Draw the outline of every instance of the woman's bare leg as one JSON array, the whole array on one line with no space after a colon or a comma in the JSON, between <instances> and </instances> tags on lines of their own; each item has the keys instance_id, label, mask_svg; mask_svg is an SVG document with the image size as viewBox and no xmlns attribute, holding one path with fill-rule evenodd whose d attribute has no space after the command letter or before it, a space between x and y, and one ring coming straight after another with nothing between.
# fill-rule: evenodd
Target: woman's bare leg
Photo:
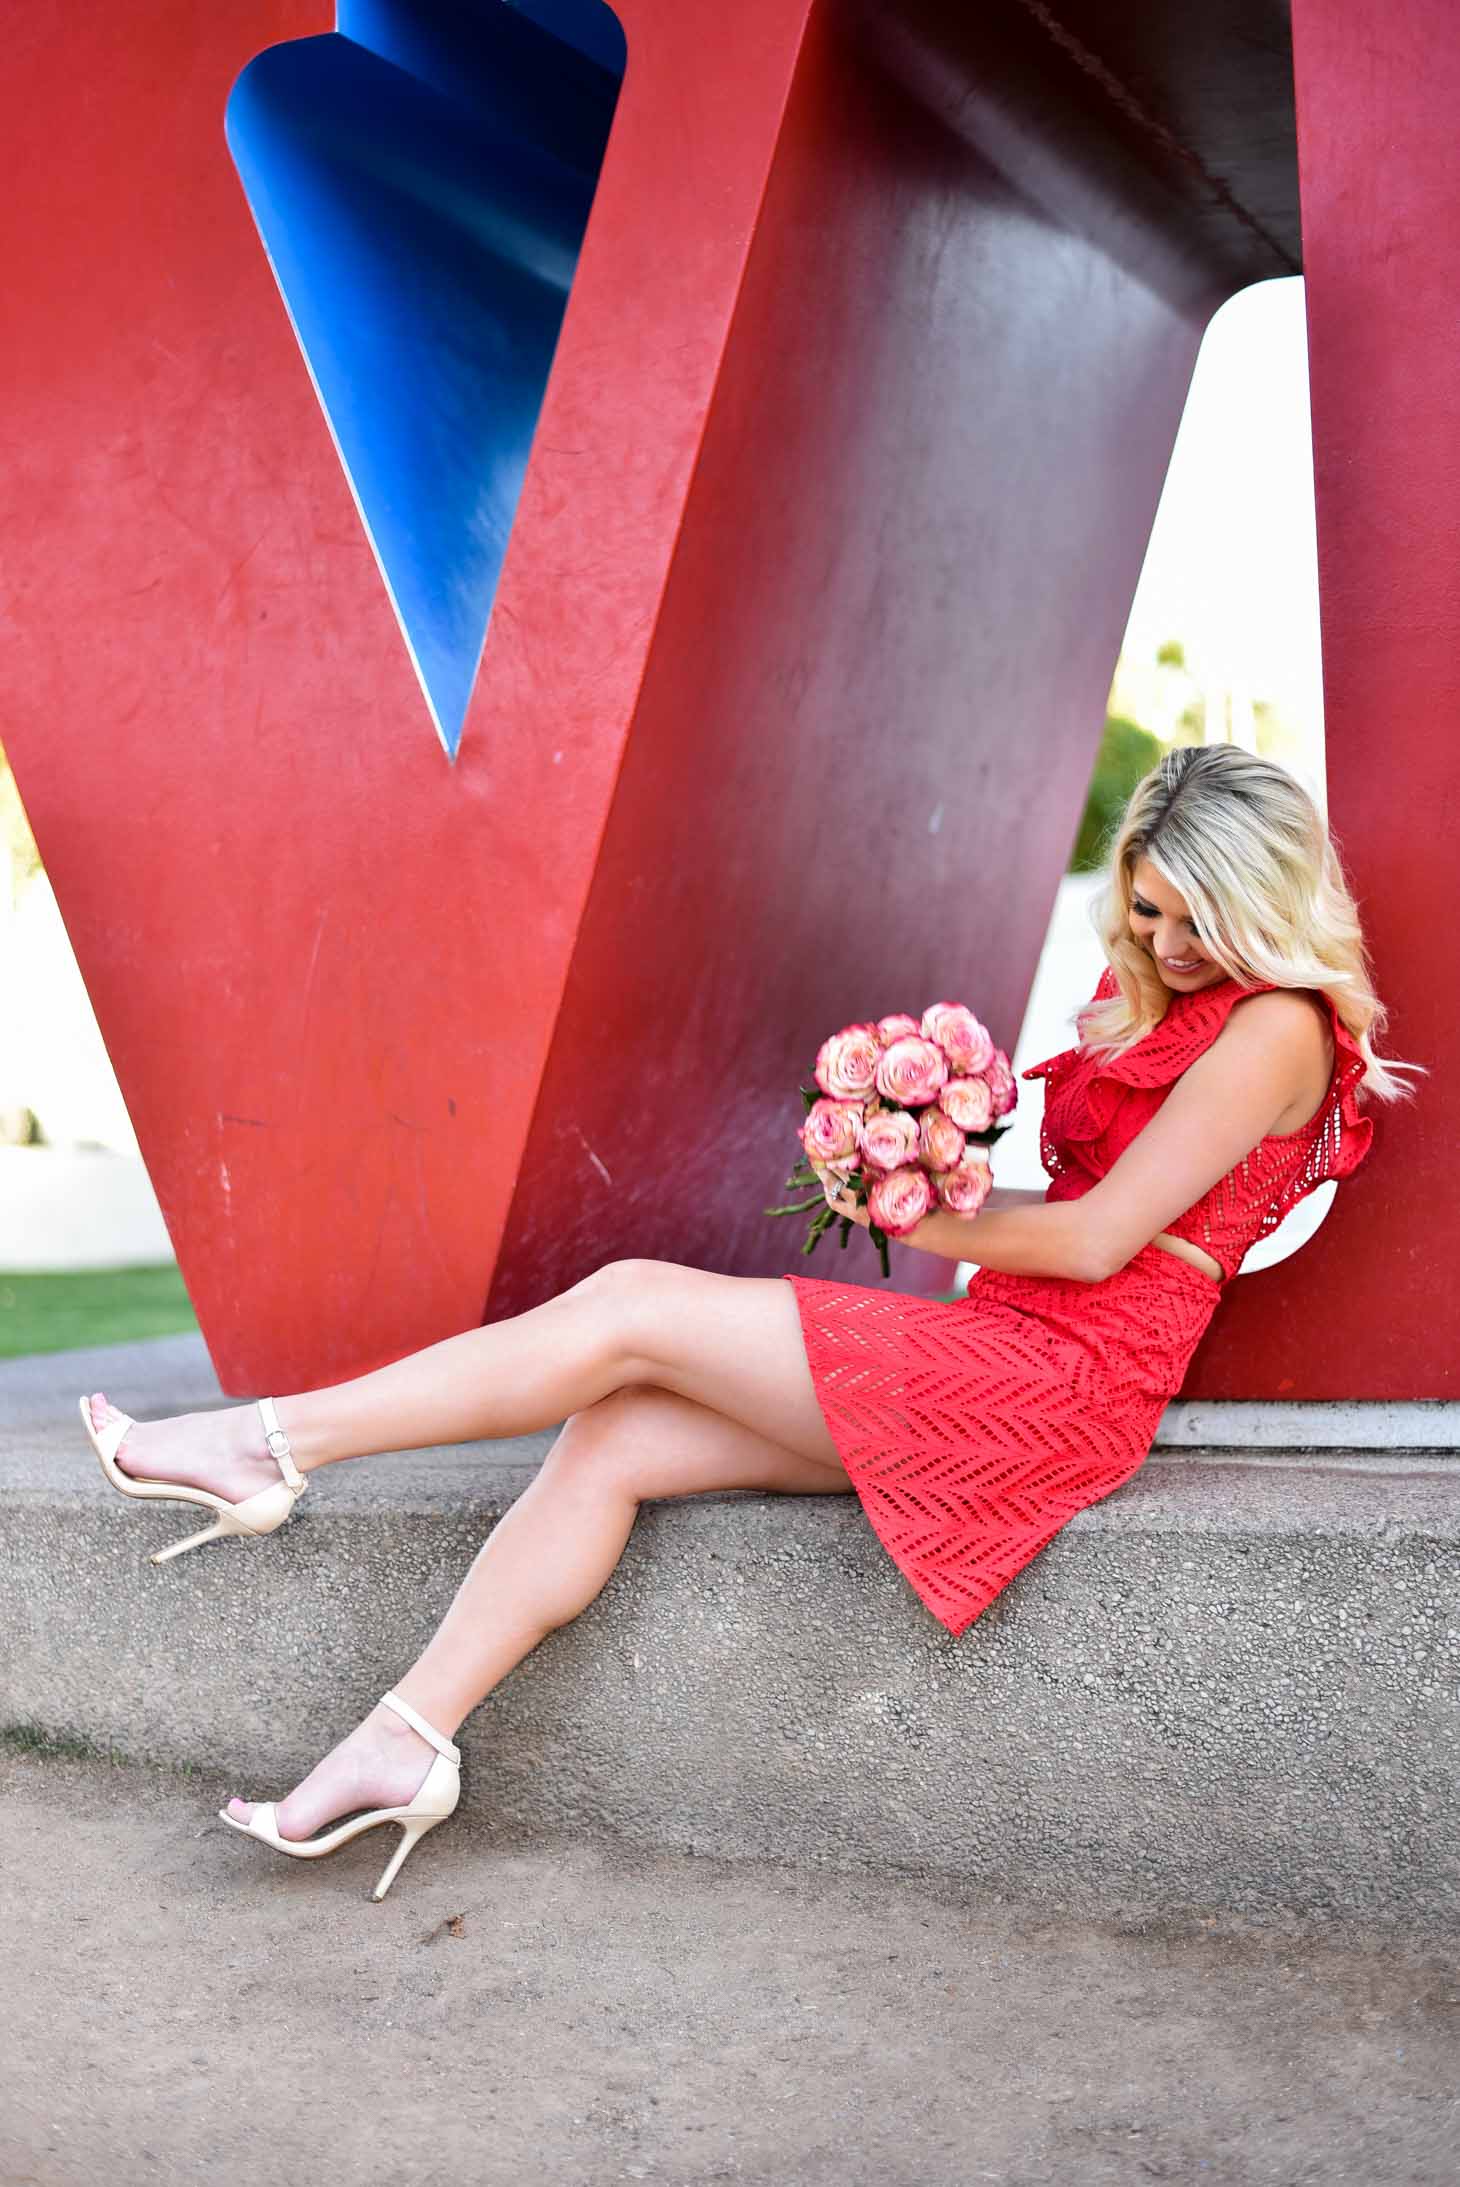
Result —
<instances>
[{"instance_id":1,"label":"woman's bare leg","mask_svg":"<svg viewBox=\"0 0 1460 2187\"><path fill-rule=\"evenodd\" d=\"M625 1260L609 1263L571 1289L525 1313L456 1335L351 1381L277 1399L278 1414L301 1472L368 1453L521 1435L557 1424L627 1385L650 1383L703 1403L775 1443L825 1464L838 1460L813 1390L792 1288L781 1278L736 1278L664 1261ZM124 1440L118 1463L137 1476L186 1482L235 1499L278 1479L254 1406L140 1424ZM105 1418L105 1400L98 1395L92 1417Z\"/></svg>"},{"instance_id":2,"label":"woman's bare leg","mask_svg":"<svg viewBox=\"0 0 1460 2187\"><path fill-rule=\"evenodd\" d=\"M692 1400L659 1388L630 1385L602 1398L567 1422L538 1474L489 1535L431 1642L394 1688L446 1737L548 1632L571 1621L596 1597L618 1563L642 1500L741 1487L799 1494L847 1491L851 1485L838 1459L811 1460ZM356 1808L407 1801L423 1780L434 1750L390 1710L378 1707L304 1781L278 1809L280 1834L301 1839ZM232 1813L246 1821L252 1805L240 1799L230 1803Z\"/></svg>"}]
</instances>

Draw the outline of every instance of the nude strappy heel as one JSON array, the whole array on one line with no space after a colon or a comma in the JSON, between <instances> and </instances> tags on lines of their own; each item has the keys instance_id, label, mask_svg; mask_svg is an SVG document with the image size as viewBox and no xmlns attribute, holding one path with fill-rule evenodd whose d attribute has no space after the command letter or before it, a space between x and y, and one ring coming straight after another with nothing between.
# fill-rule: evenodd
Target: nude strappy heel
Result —
<instances>
[{"instance_id":1,"label":"nude strappy heel","mask_svg":"<svg viewBox=\"0 0 1460 2187\"><path fill-rule=\"evenodd\" d=\"M224 1809L217 1810L221 1819L231 1827L293 1857L316 1858L328 1855L366 1830L391 1821L400 1824L402 1835L371 1897L377 1901L383 1897L412 1847L431 1829L454 1813L460 1794L460 1748L437 1732L415 1709L392 1691L382 1695L382 1703L396 1712L437 1750L423 1783L407 1805L370 1810L351 1817L311 1839L298 1841L281 1838L276 1823L276 1802L258 1802L247 1822L234 1818Z\"/></svg>"},{"instance_id":2,"label":"nude strappy heel","mask_svg":"<svg viewBox=\"0 0 1460 2187\"><path fill-rule=\"evenodd\" d=\"M153 1479L133 1479L116 1465L116 1453L130 1428L138 1424L123 1412L98 1432L93 1426L87 1397L80 1398L80 1411L87 1434L109 1482L125 1495L149 1499L163 1499L204 1505L217 1515L211 1525L152 1554L149 1560L158 1565L208 1540L233 1535L250 1540L278 1529L291 1515L308 1482L295 1465L287 1436L280 1426L273 1398L260 1399L258 1404L270 1452L280 1467L283 1480L235 1504L207 1490Z\"/></svg>"}]
</instances>

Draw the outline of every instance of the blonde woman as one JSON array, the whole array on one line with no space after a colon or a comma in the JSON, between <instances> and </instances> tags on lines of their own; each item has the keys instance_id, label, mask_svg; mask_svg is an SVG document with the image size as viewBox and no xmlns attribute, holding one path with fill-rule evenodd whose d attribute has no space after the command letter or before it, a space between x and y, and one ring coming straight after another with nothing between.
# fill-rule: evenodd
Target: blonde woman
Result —
<instances>
[{"instance_id":1,"label":"blonde woman","mask_svg":"<svg viewBox=\"0 0 1460 2187\"><path fill-rule=\"evenodd\" d=\"M1361 1104L1410 1096L1398 1073L1423 1068L1375 1054L1387 1016L1372 987L1356 907L1319 811L1284 769L1229 745L1174 750L1137 785L1110 850L1108 885L1096 908L1108 967L1077 1021L1078 1044L1023 1073L1047 1081L1042 1141L1046 1194L997 1192L975 1217L934 1212L902 1243L978 1264L964 1299L947 1302L802 1276L738 1278L662 1262L617 1260L531 1312L459 1334L357 1380L243 1407L138 1425L96 1393L81 1410L109 1480L126 1494L204 1503L213 1522L155 1560L222 1533L270 1533L290 1515L312 1472L359 1454L529 1433L565 1421L539 1473L490 1534L435 1635L392 1692L279 1804L232 1799L221 1818L293 1857L317 1857L383 1821L402 1830L377 1898L419 1836L454 1811L460 1786L456 1728L534 1646L591 1604L615 1568L643 1500L734 1488L804 1495L855 1492L880 1540L929 1613L960 1635L1077 1510L1111 1493L1140 1466L1194 1350L1250 1244L1320 1182L1349 1176L1369 1152L1374 1125ZM829 1178L828 1197L866 1223Z\"/></svg>"}]
</instances>

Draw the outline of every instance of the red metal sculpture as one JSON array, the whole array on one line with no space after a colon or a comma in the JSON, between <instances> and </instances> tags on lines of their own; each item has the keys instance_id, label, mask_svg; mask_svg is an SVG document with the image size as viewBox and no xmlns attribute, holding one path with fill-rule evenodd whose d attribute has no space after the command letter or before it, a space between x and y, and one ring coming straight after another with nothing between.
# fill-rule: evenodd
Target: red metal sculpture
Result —
<instances>
[{"instance_id":1,"label":"red metal sculpture","mask_svg":"<svg viewBox=\"0 0 1460 2187\"><path fill-rule=\"evenodd\" d=\"M1138 35L1129 14L920 7L878 12L784 0L622 0L627 65L454 758L436 730L223 138L230 87L260 50L333 28L314 0L221 0L186 21L162 0L85 4L28 23L0 82L7 143L8 443L0 483L9 616L7 745L223 1387L318 1386L556 1292L607 1257L645 1253L753 1274L785 1267L784 1228L763 1219L790 1158L807 1029L878 1012L945 972L957 936L997 1038L1012 1046L1088 782L1110 677L1204 324L1228 293L1296 262L1214 165L1124 96L1099 40ZM1394 1047L1435 1070L1395 1159L1356 1179L1311 1247L1238 1286L1195 1363L1196 1395L1447 1395L1460 1361L1457 1292L1433 1275L1454 1225L1448 1078L1456 968L1443 814L1456 803L1451 495L1455 284L1443 198L1460 57L1440 0L1390 0L1375 58L1353 65L1376 0L1295 6L1326 650L1331 815L1370 916ZM721 1077L733 1054L740 1160L722 1160ZM946 1289L951 1269L909 1255L900 1287Z\"/></svg>"}]
</instances>

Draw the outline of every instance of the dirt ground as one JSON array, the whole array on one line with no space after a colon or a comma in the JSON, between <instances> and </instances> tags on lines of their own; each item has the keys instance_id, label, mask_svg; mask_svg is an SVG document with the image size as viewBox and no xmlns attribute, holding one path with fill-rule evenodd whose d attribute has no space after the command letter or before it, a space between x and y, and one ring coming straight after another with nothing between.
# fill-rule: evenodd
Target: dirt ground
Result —
<instances>
[{"instance_id":1,"label":"dirt ground","mask_svg":"<svg viewBox=\"0 0 1460 2187\"><path fill-rule=\"evenodd\" d=\"M1077 1926L917 1882L659 1857L576 1842L496 1849L445 1824L412 1855L383 1903L367 1898L396 1836L380 1829L323 1862L293 1862L237 1837L216 1818L221 1785L11 1746L0 1747L5 1840L0 1873L0 2182L7 2187L130 2187L130 2182L333 2187L598 2187L598 2183L778 2182L778 2187L1146 2187L1155 2180L1233 2187L1447 2187L1457 2178L1460 1987L1453 1940L1241 1932L1219 1923L1177 1934Z\"/></svg>"}]
</instances>

